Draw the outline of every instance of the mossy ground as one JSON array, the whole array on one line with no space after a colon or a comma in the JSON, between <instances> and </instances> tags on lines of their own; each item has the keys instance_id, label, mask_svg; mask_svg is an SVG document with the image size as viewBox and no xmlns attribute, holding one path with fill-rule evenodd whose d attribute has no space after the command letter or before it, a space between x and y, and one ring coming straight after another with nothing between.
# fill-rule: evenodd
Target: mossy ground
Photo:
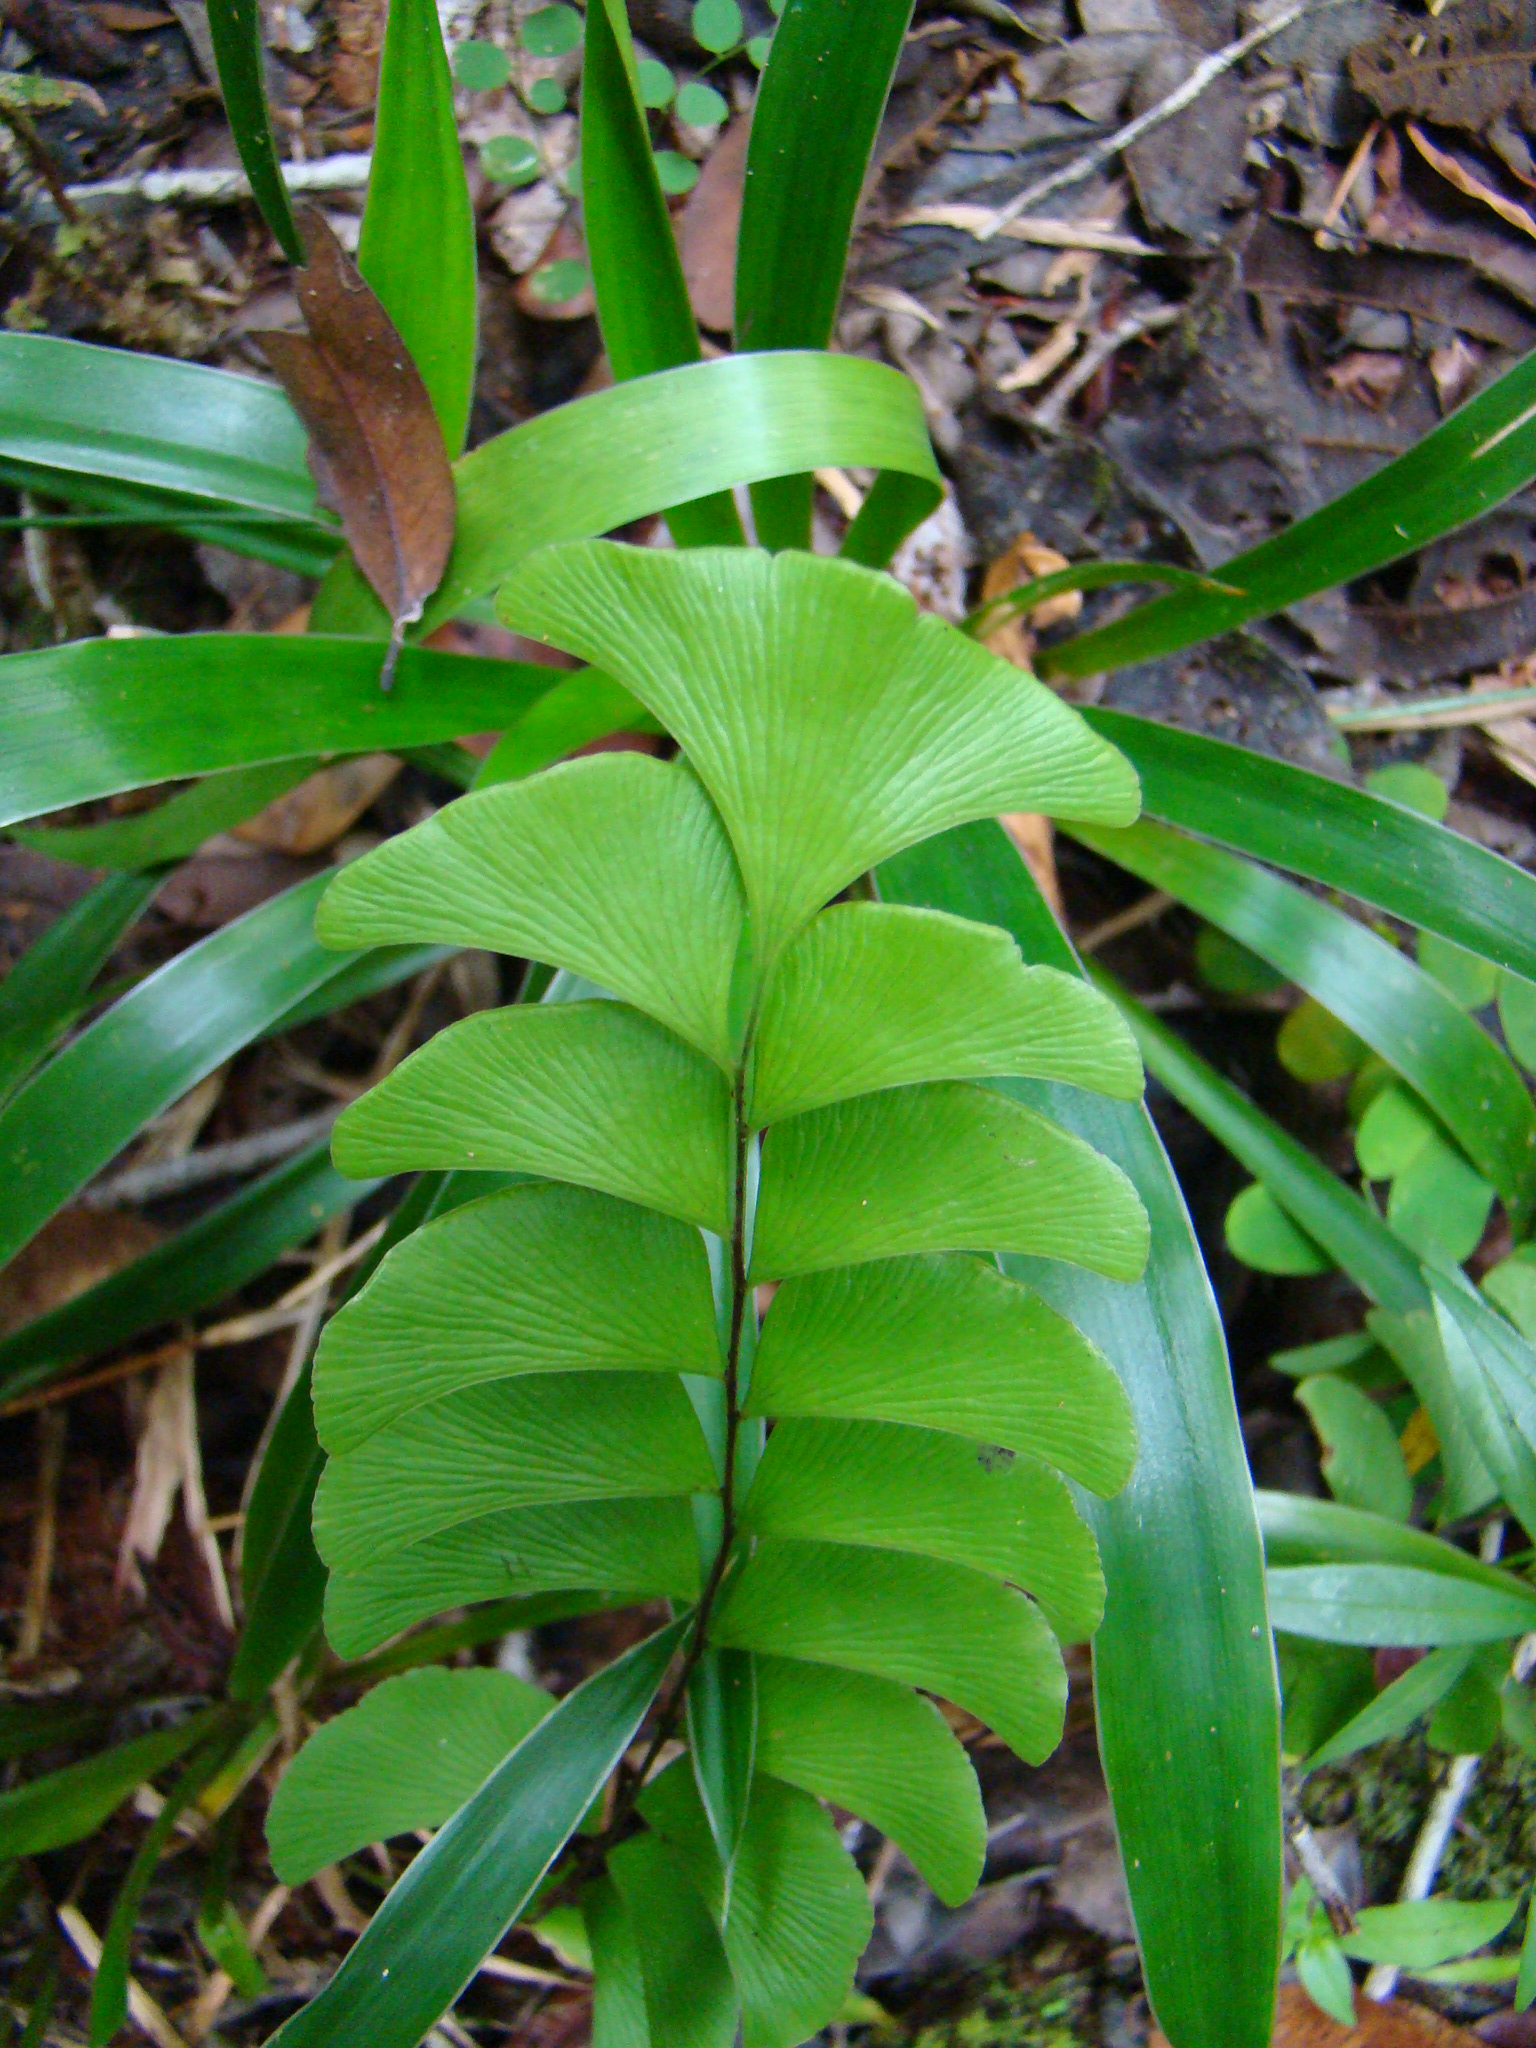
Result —
<instances>
[{"instance_id":1,"label":"mossy ground","mask_svg":"<svg viewBox=\"0 0 1536 2048\"><path fill-rule=\"evenodd\" d=\"M897 2017L893 2029L860 2037L874 2048L876 2043L900 2043L902 2048L1121 2048L1144 2037L1132 2004L1139 1989L1139 1970L1132 1951L1109 1952L1093 1939L1068 1935L1022 1950L986 1968L929 1981Z\"/></svg>"}]
</instances>

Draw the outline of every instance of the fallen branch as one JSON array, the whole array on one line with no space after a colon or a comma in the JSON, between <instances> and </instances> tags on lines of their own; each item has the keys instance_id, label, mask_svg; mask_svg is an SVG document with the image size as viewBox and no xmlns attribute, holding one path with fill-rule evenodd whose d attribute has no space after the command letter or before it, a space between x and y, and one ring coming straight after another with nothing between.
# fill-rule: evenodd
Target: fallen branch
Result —
<instances>
[{"instance_id":1,"label":"fallen branch","mask_svg":"<svg viewBox=\"0 0 1536 2048\"><path fill-rule=\"evenodd\" d=\"M64 197L82 213L106 211L125 200L140 200L153 205L178 200L209 204L232 204L250 198L250 182L241 168L188 168L168 170L148 170L94 183L65 186ZM310 162L282 164L283 181L292 192L358 191L367 185L372 160L370 153L342 153Z\"/></svg>"},{"instance_id":2,"label":"fallen branch","mask_svg":"<svg viewBox=\"0 0 1536 2048\"><path fill-rule=\"evenodd\" d=\"M106 1210L149 1201L253 1170L291 1155L328 1134L340 1111L339 1105L265 1131L131 1169L85 1191L83 1205L94 1210Z\"/></svg>"},{"instance_id":3,"label":"fallen branch","mask_svg":"<svg viewBox=\"0 0 1536 2048\"><path fill-rule=\"evenodd\" d=\"M1157 306L1129 314L1090 342L1073 366L1060 379L1030 415L1031 424L1047 432L1060 429L1068 405L1119 348L1129 341L1174 325L1183 314L1181 306Z\"/></svg>"}]
</instances>

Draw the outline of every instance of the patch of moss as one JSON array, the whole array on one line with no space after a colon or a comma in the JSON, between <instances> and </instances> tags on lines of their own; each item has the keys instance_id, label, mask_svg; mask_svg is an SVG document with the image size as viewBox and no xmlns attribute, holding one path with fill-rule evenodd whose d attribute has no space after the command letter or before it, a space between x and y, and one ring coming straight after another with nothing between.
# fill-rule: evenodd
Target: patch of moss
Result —
<instances>
[{"instance_id":1,"label":"patch of moss","mask_svg":"<svg viewBox=\"0 0 1536 2048\"><path fill-rule=\"evenodd\" d=\"M1093 2048L1099 2039L1096 2012L1097 1975L1089 1969L1042 1976L1004 1963L971 1979L968 2002L960 2009L903 2037L914 2048Z\"/></svg>"}]
</instances>

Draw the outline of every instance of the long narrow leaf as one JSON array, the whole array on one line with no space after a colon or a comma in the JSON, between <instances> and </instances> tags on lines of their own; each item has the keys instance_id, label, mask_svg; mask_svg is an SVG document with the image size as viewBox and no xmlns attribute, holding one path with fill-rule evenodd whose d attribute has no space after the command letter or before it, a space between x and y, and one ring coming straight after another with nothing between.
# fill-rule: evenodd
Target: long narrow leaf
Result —
<instances>
[{"instance_id":1,"label":"long narrow leaf","mask_svg":"<svg viewBox=\"0 0 1536 2048\"><path fill-rule=\"evenodd\" d=\"M91 1834L138 1787L206 1737L216 1727L228 1709L218 1706L203 1709L174 1728L142 1736L0 1794L0 1857L7 1861L59 1848Z\"/></svg>"},{"instance_id":2,"label":"long narrow leaf","mask_svg":"<svg viewBox=\"0 0 1536 2048\"><path fill-rule=\"evenodd\" d=\"M1185 902L1303 987L1411 1083L1501 1195L1518 1231L1530 1216L1536 1162L1536 1115L1524 1083L1506 1055L1429 975L1382 937L1335 908L1247 860L1145 821L1122 832L1087 829L1076 835L1127 869Z\"/></svg>"},{"instance_id":3,"label":"long narrow leaf","mask_svg":"<svg viewBox=\"0 0 1536 2048\"><path fill-rule=\"evenodd\" d=\"M313 909L328 879L323 873L273 899L181 954L133 989L20 1088L0 1111L0 1169L10 1190L0 1221L0 1263L14 1254L48 1218L120 1150L139 1128L253 1038L273 1019L333 972L337 960L312 938Z\"/></svg>"},{"instance_id":4,"label":"long narrow leaf","mask_svg":"<svg viewBox=\"0 0 1536 2048\"><path fill-rule=\"evenodd\" d=\"M430 393L450 457L461 452L467 427L475 368L477 332L477 272L475 224L459 142L452 83L436 6L429 0L389 0L379 82L373 155L357 256L359 269L384 305Z\"/></svg>"},{"instance_id":5,"label":"long narrow leaf","mask_svg":"<svg viewBox=\"0 0 1536 2048\"><path fill-rule=\"evenodd\" d=\"M13 828L10 837L47 856L86 866L136 873L181 859L213 836L244 821L293 787L321 764L316 759L303 759L232 770L206 777L155 808L93 826Z\"/></svg>"},{"instance_id":6,"label":"long narrow leaf","mask_svg":"<svg viewBox=\"0 0 1536 2048\"><path fill-rule=\"evenodd\" d=\"M839 302L854 215L912 8L912 0L789 0L776 31L754 111L738 249L735 297L736 345L742 350L825 349ZM810 545L811 478L801 474L758 486L752 493L758 537L773 548Z\"/></svg>"},{"instance_id":7,"label":"long narrow leaf","mask_svg":"<svg viewBox=\"0 0 1536 2048\"><path fill-rule=\"evenodd\" d=\"M1326 1564L1384 1564L1455 1577L1505 1593L1518 1586L1511 1574L1441 1538L1383 1516L1313 1497L1259 1489L1254 1495L1267 1558L1271 1566Z\"/></svg>"},{"instance_id":8,"label":"long narrow leaf","mask_svg":"<svg viewBox=\"0 0 1536 2048\"><path fill-rule=\"evenodd\" d=\"M684 1616L642 1643L562 1700L417 1856L323 1992L286 2024L275 2040L284 2048L333 2048L340 2042L368 2044L368 2048L413 2048L449 2006L525 1904L629 1745L691 1620Z\"/></svg>"},{"instance_id":9,"label":"long narrow leaf","mask_svg":"<svg viewBox=\"0 0 1536 2048\"><path fill-rule=\"evenodd\" d=\"M1471 399L1416 445L1328 505L1216 569L1222 582L1238 587L1242 595L1182 591L1151 601L1119 621L1077 637L1041 656L1045 673L1078 676L1164 655L1362 576L1467 523L1522 488L1536 473L1536 358L1533 353Z\"/></svg>"},{"instance_id":10,"label":"long narrow leaf","mask_svg":"<svg viewBox=\"0 0 1536 2048\"><path fill-rule=\"evenodd\" d=\"M1091 978L1114 999L1131 1025L1149 1072L1262 1183L1287 1212L1373 1300L1401 1315L1428 1308L1430 1299L1412 1252L1359 1196L1133 998L1103 970L1095 967Z\"/></svg>"},{"instance_id":11,"label":"long narrow leaf","mask_svg":"<svg viewBox=\"0 0 1536 2048\"><path fill-rule=\"evenodd\" d=\"M267 110L262 74L261 13L258 0L208 0L208 18L228 119L253 195L271 231L290 262L302 264L305 257L280 171Z\"/></svg>"},{"instance_id":12,"label":"long narrow leaf","mask_svg":"<svg viewBox=\"0 0 1536 2048\"><path fill-rule=\"evenodd\" d=\"M0 1338L0 1399L49 1383L80 1357L108 1351L169 1320L190 1316L231 1294L266 1270L281 1254L314 1234L328 1218L360 1202L381 1183L346 1180L330 1164L327 1140L288 1161L141 1258L57 1308Z\"/></svg>"},{"instance_id":13,"label":"long narrow leaf","mask_svg":"<svg viewBox=\"0 0 1536 2048\"><path fill-rule=\"evenodd\" d=\"M587 9L582 87L582 181L584 224L600 326L614 376L619 381L700 360L701 349L672 225L657 174L645 112L639 98L632 40L622 0L592 0ZM741 544L744 537L733 498L722 492L704 500L670 508L667 520L678 545Z\"/></svg>"},{"instance_id":14,"label":"long narrow leaf","mask_svg":"<svg viewBox=\"0 0 1536 2048\"><path fill-rule=\"evenodd\" d=\"M1139 772L1146 814L1341 890L1536 981L1536 877L1482 846L1402 806L1278 759L1203 735L1114 710L1088 706L1083 716L1126 754Z\"/></svg>"},{"instance_id":15,"label":"long narrow leaf","mask_svg":"<svg viewBox=\"0 0 1536 2048\"><path fill-rule=\"evenodd\" d=\"M1276 1629L1339 1644L1411 1647L1496 1641L1528 1631L1536 1621L1536 1593L1511 1577L1508 1589L1496 1589L1443 1575L1401 1566L1364 1564L1272 1568L1268 1575L1270 1603Z\"/></svg>"},{"instance_id":16,"label":"long narrow leaf","mask_svg":"<svg viewBox=\"0 0 1536 2048\"><path fill-rule=\"evenodd\" d=\"M378 690L379 649L368 640L230 633L127 640L93 639L42 651L0 657L0 717L7 739L0 761L0 824L146 784L266 762L303 760L316 753L402 748L511 724L561 675L548 667L414 649L403 650L391 693Z\"/></svg>"},{"instance_id":17,"label":"long narrow leaf","mask_svg":"<svg viewBox=\"0 0 1536 2048\"><path fill-rule=\"evenodd\" d=\"M1152 1255L1143 1281L1119 1286L1048 1260L1009 1263L1100 1344L1123 1375L1135 1412L1139 1454L1130 1484L1114 1501L1081 1500L1099 1543L1109 1596L1093 1659L1100 1738L1153 2005L1178 2048L1265 2048L1272 2020L1280 1906L1279 1729L1259 1541L1219 1317L1178 1188L1145 1110L1068 1089L1013 1083L1016 1091L1115 1159L1132 1177L1152 1218ZM997 923L1014 933L1028 960L1081 972L1003 832L990 823L955 832L881 869L882 894Z\"/></svg>"},{"instance_id":18,"label":"long narrow leaf","mask_svg":"<svg viewBox=\"0 0 1536 2048\"><path fill-rule=\"evenodd\" d=\"M63 914L20 958L0 985L0 1103L48 1051L77 1016L91 985L123 935L151 899L159 885L158 877L109 876Z\"/></svg>"}]
</instances>

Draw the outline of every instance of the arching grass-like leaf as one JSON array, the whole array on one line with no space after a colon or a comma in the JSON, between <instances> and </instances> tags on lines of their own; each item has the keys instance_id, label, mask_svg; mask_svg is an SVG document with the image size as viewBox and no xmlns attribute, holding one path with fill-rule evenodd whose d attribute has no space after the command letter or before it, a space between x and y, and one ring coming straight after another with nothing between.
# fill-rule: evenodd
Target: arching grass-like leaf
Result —
<instances>
[{"instance_id":1,"label":"arching grass-like leaf","mask_svg":"<svg viewBox=\"0 0 1536 2048\"><path fill-rule=\"evenodd\" d=\"M539 777L472 795L351 865L328 895L316 925L324 942L347 946L430 937L525 956L584 975L640 1007L727 1068L733 1058L726 1010L744 907L732 851L707 795L687 769L624 752L572 762Z\"/></svg>"},{"instance_id":2,"label":"arching grass-like leaf","mask_svg":"<svg viewBox=\"0 0 1536 2048\"><path fill-rule=\"evenodd\" d=\"M592 2048L651 2048L638 1942L632 1923L612 1879L602 1878L587 1887L582 1894L582 1910L595 1972L592 2020Z\"/></svg>"},{"instance_id":3,"label":"arching grass-like leaf","mask_svg":"<svg viewBox=\"0 0 1536 2048\"><path fill-rule=\"evenodd\" d=\"M12 829L9 837L53 858L132 873L175 861L194 851L209 838L250 818L275 798L287 792L321 764L318 759L301 759L227 771L209 776L152 809L92 826Z\"/></svg>"},{"instance_id":4,"label":"arching grass-like leaf","mask_svg":"<svg viewBox=\"0 0 1536 2048\"><path fill-rule=\"evenodd\" d=\"M241 160L261 213L290 263L303 263L303 250L280 169L265 100L260 8L256 0L210 0L208 19L226 111Z\"/></svg>"},{"instance_id":5,"label":"arching grass-like leaf","mask_svg":"<svg viewBox=\"0 0 1536 2048\"><path fill-rule=\"evenodd\" d=\"M741 2009L718 1929L699 1890L690 1884L674 1853L656 1836L648 1833L620 1845L609 1858L609 1869L634 1935L650 2042L683 2048L735 2048Z\"/></svg>"},{"instance_id":6,"label":"arching grass-like leaf","mask_svg":"<svg viewBox=\"0 0 1536 2048\"><path fill-rule=\"evenodd\" d=\"M413 1408L479 1382L527 1374L581 1370L719 1373L720 1363L707 1263L699 1235L663 1215L573 1187L532 1183L470 1204L427 1226L392 1253L377 1276L330 1323L321 1344L315 1418L323 1441L333 1454L351 1450Z\"/></svg>"},{"instance_id":7,"label":"arching grass-like leaf","mask_svg":"<svg viewBox=\"0 0 1536 2048\"><path fill-rule=\"evenodd\" d=\"M429 1667L384 1681L350 1709L323 1724L285 1771L268 1812L267 1835L274 1868L282 1881L296 1885L365 1845L419 1828L436 1828L464 1803L555 1704L549 1695L509 1674L491 1669L452 1670Z\"/></svg>"},{"instance_id":8,"label":"arching grass-like leaf","mask_svg":"<svg viewBox=\"0 0 1536 2048\"><path fill-rule=\"evenodd\" d=\"M1128 1403L1117 1376L1094 1346L1035 1294L979 1259L927 1257L850 1267L790 1280L779 1289L762 1328L747 1408L750 1415L847 1417L907 1423L990 1442L1048 1460L1098 1493L1113 1494L1129 1474L1135 1446Z\"/></svg>"},{"instance_id":9,"label":"arching grass-like leaf","mask_svg":"<svg viewBox=\"0 0 1536 2048\"><path fill-rule=\"evenodd\" d=\"M728 1098L720 1072L641 1014L616 1003L588 1002L482 1013L439 1034L340 1119L332 1142L341 1170L358 1174L425 1168L518 1170L572 1180L725 1232L729 1213Z\"/></svg>"},{"instance_id":10,"label":"arching grass-like leaf","mask_svg":"<svg viewBox=\"0 0 1536 2048\"><path fill-rule=\"evenodd\" d=\"M934 1706L905 1686L859 1672L837 1670L787 1658L757 1656L759 1697L758 1755L762 1770L858 1814L896 1841L946 1903L963 1903L978 1882L984 1857L986 1826L977 1783L961 1747Z\"/></svg>"},{"instance_id":11,"label":"arching grass-like leaf","mask_svg":"<svg viewBox=\"0 0 1536 2048\"><path fill-rule=\"evenodd\" d=\"M1513 1579L1508 1591L1405 1566L1362 1564L1270 1568L1267 1581L1275 1628L1325 1641L1382 1646L1414 1646L1495 1641L1526 1631L1536 1615L1536 1596Z\"/></svg>"},{"instance_id":12,"label":"arching grass-like leaf","mask_svg":"<svg viewBox=\"0 0 1536 2048\"><path fill-rule=\"evenodd\" d=\"M1066 1684L1058 1648L1038 1610L1024 1595L975 1570L930 1558L788 1538L762 1540L749 1563L727 1588L710 1627L713 1641L894 1679L938 1693L979 1715L1025 1760L1042 1760L1060 1739Z\"/></svg>"},{"instance_id":13,"label":"arching grass-like leaf","mask_svg":"<svg viewBox=\"0 0 1536 2048\"><path fill-rule=\"evenodd\" d=\"M1471 1650L1456 1645L1428 1652L1333 1733L1306 1759L1309 1769L1339 1761L1365 1747L1399 1734L1432 1710L1448 1695L1469 1665Z\"/></svg>"},{"instance_id":14,"label":"arching grass-like leaf","mask_svg":"<svg viewBox=\"0 0 1536 2048\"><path fill-rule=\"evenodd\" d=\"M1049 968L1026 968L1006 932L900 906L847 903L821 913L786 954L768 992L759 1026L751 1103L752 1117L763 1124L865 1092L909 1083L1031 1073L1134 1099L1143 1079L1134 1043L1114 1012L1083 983Z\"/></svg>"},{"instance_id":15,"label":"arching grass-like leaf","mask_svg":"<svg viewBox=\"0 0 1536 2048\"><path fill-rule=\"evenodd\" d=\"M9 1860L57 1849L92 1834L133 1791L210 1735L229 1710L216 1706L203 1709L175 1727L133 1739L0 1794L0 1855Z\"/></svg>"},{"instance_id":16,"label":"arching grass-like leaf","mask_svg":"<svg viewBox=\"0 0 1536 2048\"><path fill-rule=\"evenodd\" d=\"M1145 1211L1119 1169L1048 1121L989 1088L942 1083L890 1091L804 1114L774 1128L766 1142L751 1266L756 1278L778 1278L911 1252L956 1249L1029 1251L1082 1264L1120 1280L1136 1278L1148 1252Z\"/></svg>"},{"instance_id":17,"label":"arching grass-like leaf","mask_svg":"<svg viewBox=\"0 0 1536 2048\"><path fill-rule=\"evenodd\" d=\"M509 623L589 659L624 682L679 740L725 821L745 880L757 959L765 968L821 905L876 862L936 831L995 810L1029 810L1123 822L1136 814L1137 785L1122 759L1093 741L1068 710L1032 680L933 618L921 617L899 585L852 566L741 550L692 550L657 569L658 552L593 541L548 551L524 564L503 590L499 606ZM777 708L798 688L795 717L785 719Z\"/></svg>"},{"instance_id":18,"label":"arching grass-like leaf","mask_svg":"<svg viewBox=\"0 0 1536 2048\"><path fill-rule=\"evenodd\" d=\"M0 1102L19 1084L62 1036L86 1002L90 987L125 933L159 888L159 879L130 876L109 876L63 913L15 962L0 987Z\"/></svg>"}]
</instances>

